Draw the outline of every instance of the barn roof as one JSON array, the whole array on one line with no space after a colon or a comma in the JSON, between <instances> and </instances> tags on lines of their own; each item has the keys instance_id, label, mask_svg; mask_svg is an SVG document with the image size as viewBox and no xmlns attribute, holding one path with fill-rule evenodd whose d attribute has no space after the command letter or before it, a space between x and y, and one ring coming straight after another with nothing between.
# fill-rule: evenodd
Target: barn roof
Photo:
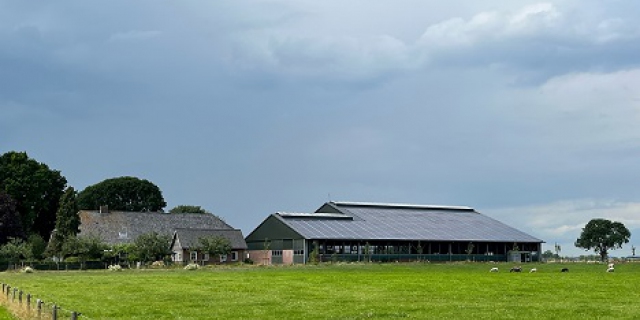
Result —
<instances>
[{"instance_id":1,"label":"barn roof","mask_svg":"<svg viewBox=\"0 0 640 320\"><path fill-rule=\"evenodd\" d=\"M211 214L171 214L151 212L125 212L119 211L103 212L83 210L79 212L81 221L80 228L80 235L90 235L97 236L108 244L129 243L133 242L139 235L154 232L164 235L173 236L175 230L180 228L199 229L222 229L233 230L233 228L215 215Z\"/></svg>"},{"instance_id":2,"label":"barn roof","mask_svg":"<svg viewBox=\"0 0 640 320\"><path fill-rule=\"evenodd\" d=\"M437 206L381 203L343 202L327 202L314 213L301 214L277 213L273 215L296 232L307 239L351 239L374 240L401 240L458 241L507 242L530 242L539 243L543 241L480 213L469 207L453 206Z\"/></svg>"},{"instance_id":3,"label":"barn roof","mask_svg":"<svg viewBox=\"0 0 640 320\"><path fill-rule=\"evenodd\" d=\"M247 249L247 245L241 231L236 229L189 229L179 228L175 230L174 239L179 239L180 246L184 249L189 249L198 245L199 239L203 237L216 236L228 239L230 242L232 249L241 250Z\"/></svg>"}]
</instances>

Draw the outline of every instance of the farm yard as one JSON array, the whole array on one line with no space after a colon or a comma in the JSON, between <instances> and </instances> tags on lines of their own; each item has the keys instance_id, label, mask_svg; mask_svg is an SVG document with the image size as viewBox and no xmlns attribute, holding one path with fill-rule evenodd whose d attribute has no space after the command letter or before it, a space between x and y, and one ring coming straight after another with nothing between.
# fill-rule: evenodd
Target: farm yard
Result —
<instances>
[{"instance_id":1,"label":"farm yard","mask_svg":"<svg viewBox=\"0 0 640 320\"><path fill-rule=\"evenodd\" d=\"M179 269L164 270L82 271L38 272L30 274L11 272L0 273L0 281L21 289L36 297L82 313L81 319L296 319L443 318L510 319L580 318L587 319L599 318L634 319L640 318L640 289L640 264L629 263L617 265L615 273L606 273L606 264L524 264L522 273L510 273L511 264L459 263L441 264L409 263L405 264L330 264L314 266L267 267L229 267L207 268L190 271ZM499 272L488 272L494 266L499 267ZM570 272L560 273L562 267L570 268ZM537 268L537 273L529 273L530 268Z\"/></svg>"}]
</instances>

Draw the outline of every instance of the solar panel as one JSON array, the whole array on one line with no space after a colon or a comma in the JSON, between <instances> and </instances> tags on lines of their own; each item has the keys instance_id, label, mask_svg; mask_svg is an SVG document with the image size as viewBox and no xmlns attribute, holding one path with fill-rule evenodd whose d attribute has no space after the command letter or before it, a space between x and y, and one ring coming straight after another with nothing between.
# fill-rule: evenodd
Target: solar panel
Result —
<instances>
[{"instance_id":1,"label":"solar panel","mask_svg":"<svg viewBox=\"0 0 640 320\"><path fill-rule=\"evenodd\" d=\"M321 212L317 219L313 219L314 214L281 214L281 219L292 228L308 239L352 239L375 240L416 240L449 241L526 242L541 242L543 241L466 207L399 206L391 204L374 204L368 205L360 203L333 203L344 215L353 219L345 219L334 213L330 215ZM337 216L333 220L330 216Z\"/></svg>"}]
</instances>

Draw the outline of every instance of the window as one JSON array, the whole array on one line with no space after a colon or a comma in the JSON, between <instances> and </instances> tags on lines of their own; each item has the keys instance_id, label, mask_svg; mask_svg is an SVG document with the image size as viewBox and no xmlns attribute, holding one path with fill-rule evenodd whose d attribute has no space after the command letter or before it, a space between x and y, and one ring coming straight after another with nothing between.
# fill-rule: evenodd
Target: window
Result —
<instances>
[{"instance_id":1,"label":"window","mask_svg":"<svg viewBox=\"0 0 640 320\"><path fill-rule=\"evenodd\" d=\"M193 261L197 261L197 258L198 256L196 251L192 251L191 253L190 251L190 260Z\"/></svg>"},{"instance_id":2,"label":"window","mask_svg":"<svg viewBox=\"0 0 640 320\"><path fill-rule=\"evenodd\" d=\"M224 255L220 255L220 262L222 263L227 261L227 256L226 254Z\"/></svg>"},{"instance_id":3,"label":"window","mask_svg":"<svg viewBox=\"0 0 640 320\"><path fill-rule=\"evenodd\" d=\"M179 262L182 261L182 257L181 253L177 253L175 257L176 260L174 260Z\"/></svg>"},{"instance_id":4,"label":"window","mask_svg":"<svg viewBox=\"0 0 640 320\"><path fill-rule=\"evenodd\" d=\"M203 256L202 260L205 261L209 261L210 257L211 256L207 253L206 252Z\"/></svg>"},{"instance_id":5,"label":"window","mask_svg":"<svg viewBox=\"0 0 640 320\"><path fill-rule=\"evenodd\" d=\"M233 251L232 253L231 251L231 260L233 261L237 261L238 259L238 253L237 251Z\"/></svg>"},{"instance_id":6,"label":"window","mask_svg":"<svg viewBox=\"0 0 640 320\"><path fill-rule=\"evenodd\" d=\"M300 250L294 250L294 255L302 255L304 254L304 250L302 249L298 249Z\"/></svg>"},{"instance_id":7,"label":"window","mask_svg":"<svg viewBox=\"0 0 640 320\"><path fill-rule=\"evenodd\" d=\"M282 250L272 250L272 256L282 256Z\"/></svg>"}]
</instances>

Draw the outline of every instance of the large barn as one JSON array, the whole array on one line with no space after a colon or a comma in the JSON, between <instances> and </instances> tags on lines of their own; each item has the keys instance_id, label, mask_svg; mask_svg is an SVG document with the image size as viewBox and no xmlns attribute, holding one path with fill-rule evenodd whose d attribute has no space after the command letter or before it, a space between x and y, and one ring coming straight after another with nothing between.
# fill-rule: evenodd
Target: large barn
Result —
<instances>
[{"instance_id":1,"label":"large barn","mask_svg":"<svg viewBox=\"0 0 640 320\"><path fill-rule=\"evenodd\" d=\"M403 204L345 202L328 202L312 213L292 213L278 212L270 215L245 238L251 258L258 264L281 264L304 263L315 260L320 261L408 261L417 260L440 261L512 261L516 262L539 261L543 241L480 213L469 207L455 206L438 206Z\"/></svg>"}]
</instances>

